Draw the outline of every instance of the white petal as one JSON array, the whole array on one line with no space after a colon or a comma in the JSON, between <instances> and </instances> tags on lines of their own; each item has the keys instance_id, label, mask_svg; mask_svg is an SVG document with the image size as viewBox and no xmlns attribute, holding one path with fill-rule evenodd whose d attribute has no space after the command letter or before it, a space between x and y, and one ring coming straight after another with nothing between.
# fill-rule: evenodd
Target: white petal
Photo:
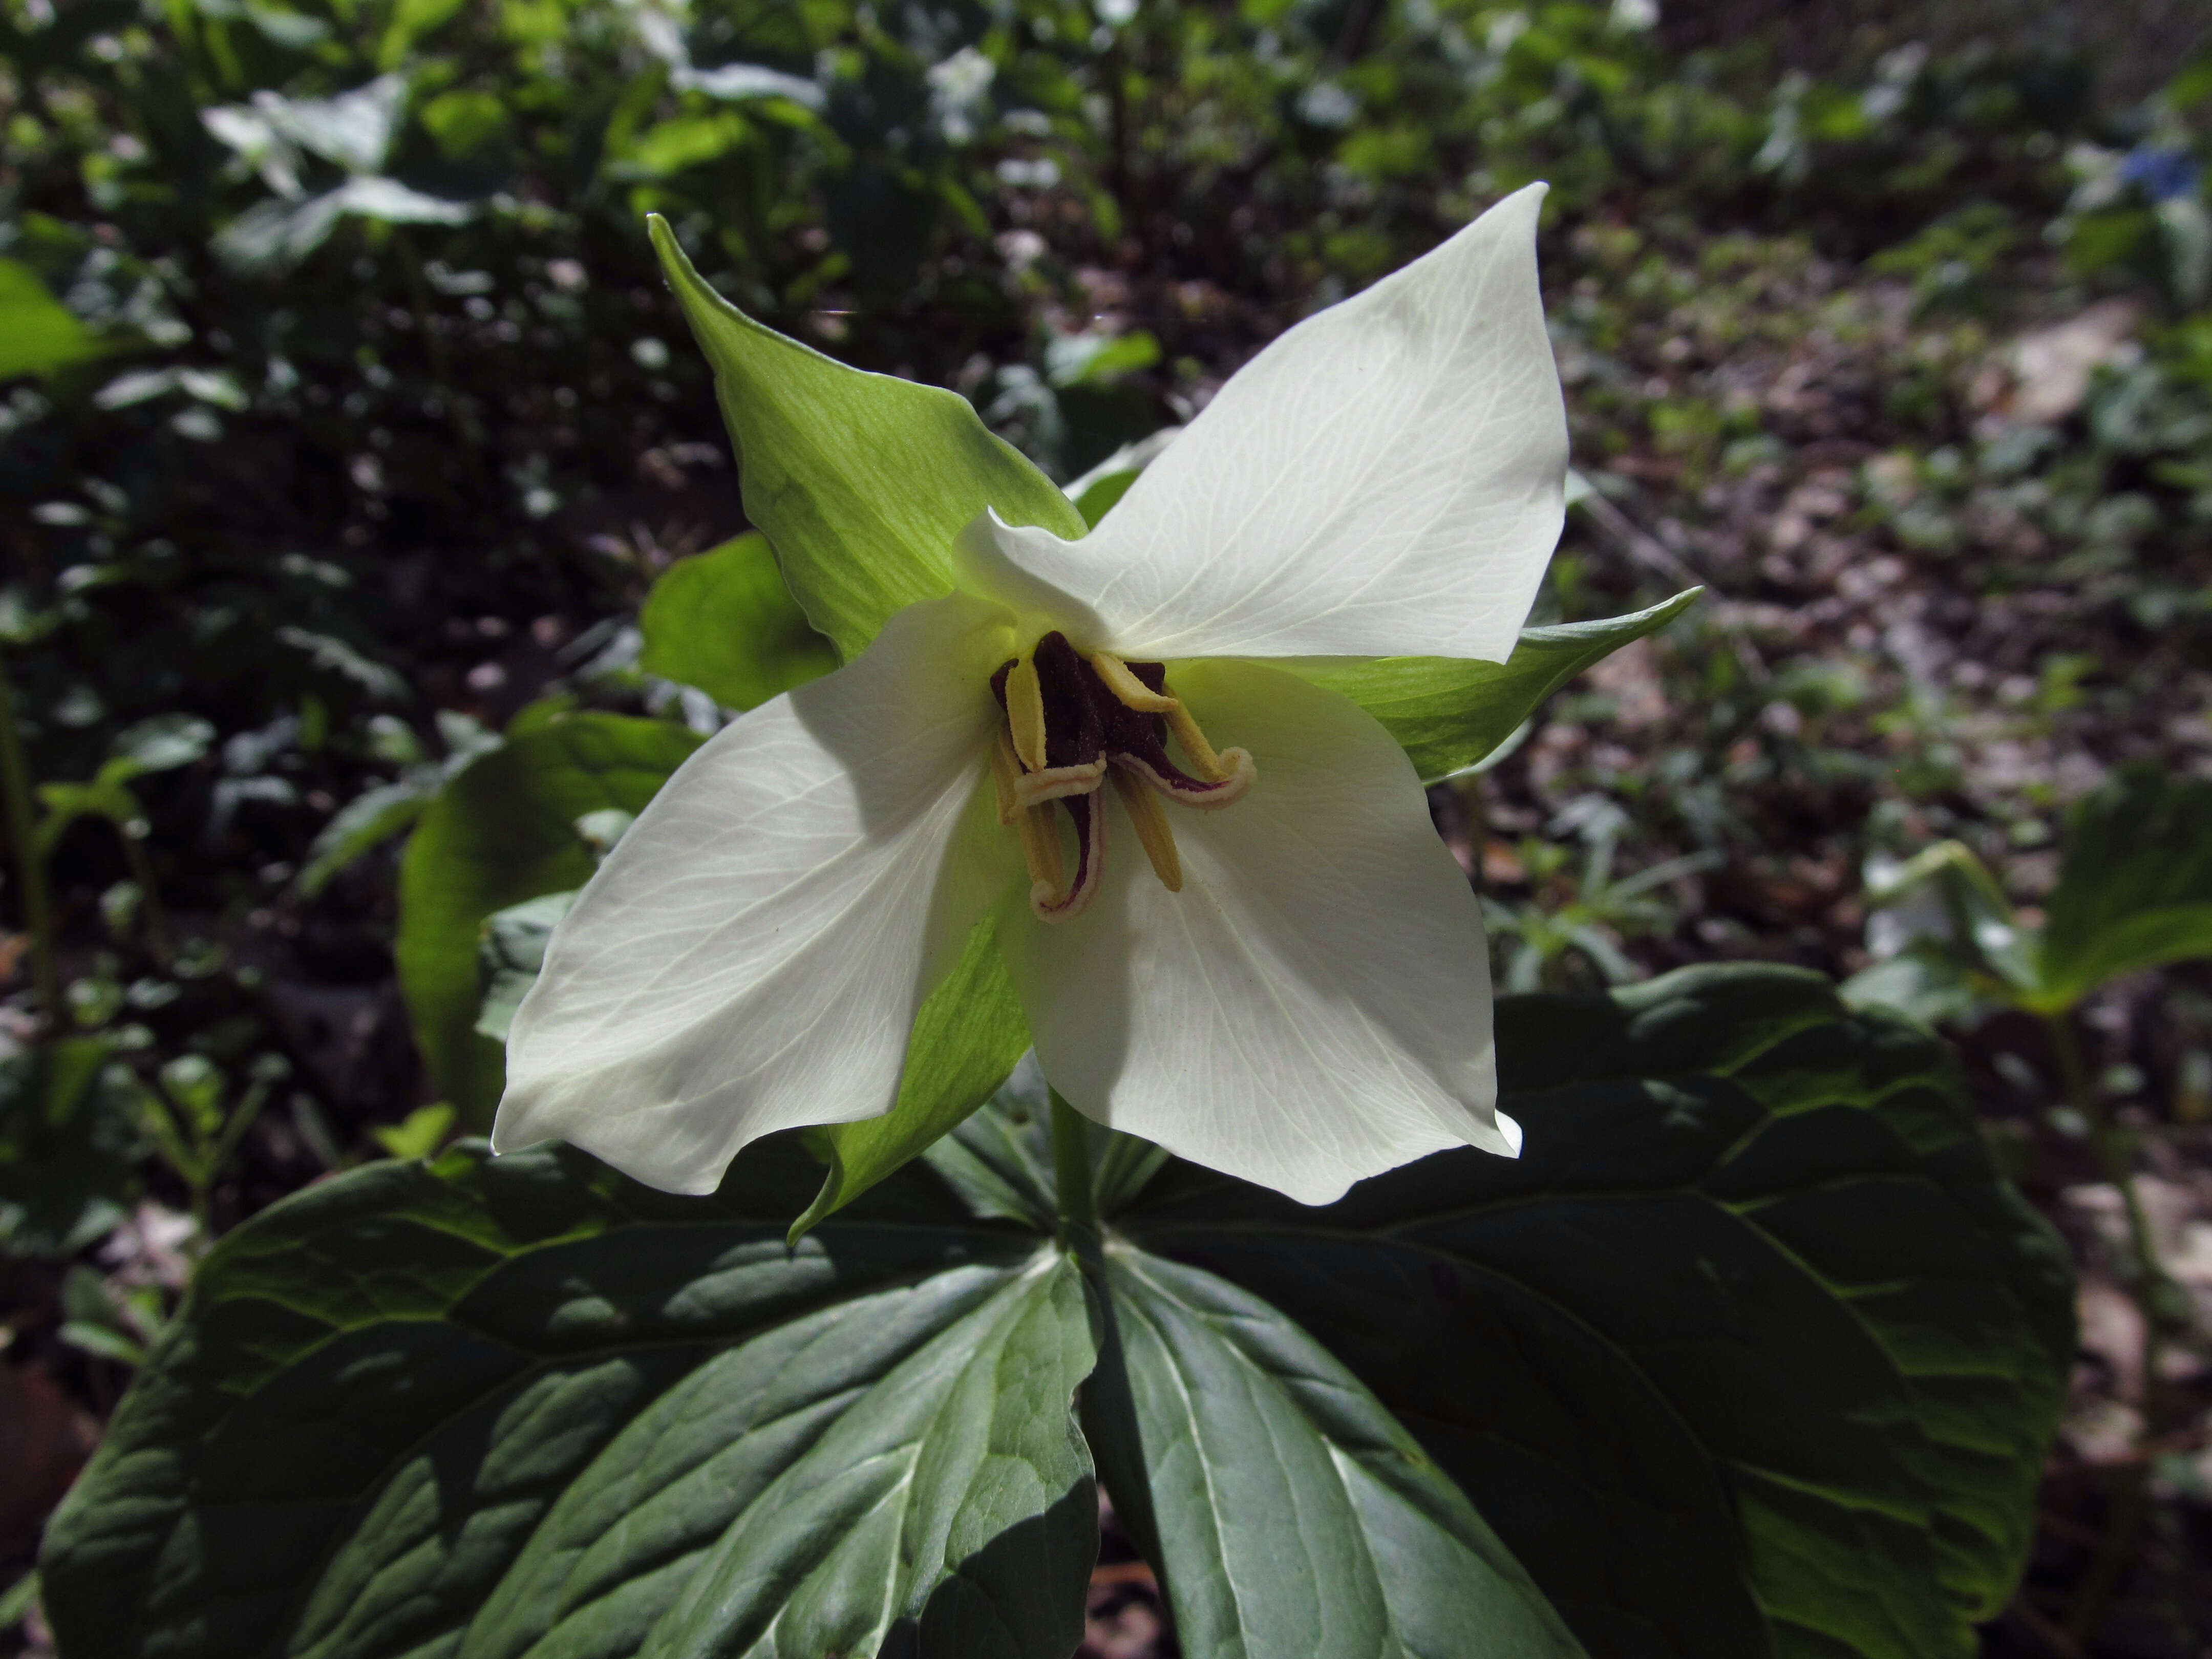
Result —
<instances>
[{"instance_id":1,"label":"white petal","mask_svg":"<svg viewBox=\"0 0 2212 1659\"><path fill-rule=\"evenodd\" d=\"M773 1129L879 1115L894 1100L914 1014L939 966L1019 867L990 804L986 758L997 719L988 675L1007 653L1004 612L957 594L902 611L853 664L745 714L680 768L623 837L551 938L545 970L521 1005L508 1039L508 1081L493 1135L500 1151L557 1136L584 1147L640 1180L672 1192L711 1192L741 1146Z\"/></svg>"},{"instance_id":2,"label":"white petal","mask_svg":"<svg viewBox=\"0 0 2212 1659\"><path fill-rule=\"evenodd\" d=\"M1171 664L1170 681L1216 742L1249 748L1257 763L1258 782L1238 804L1209 813L1170 808L1185 878L1179 895L1158 883L1116 802L1103 890L1087 914L1071 922L1012 930L1013 965L1045 1075L1079 1110L1200 1163L1315 1204L1334 1200L1353 1181L1462 1142L1511 1156L1519 1139L1496 1115L1489 975L1479 908L1466 879L1432 830L1423 790L1404 754L1374 720L1348 701L1283 672L1249 663Z\"/></svg>"},{"instance_id":3,"label":"white petal","mask_svg":"<svg viewBox=\"0 0 2212 1659\"><path fill-rule=\"evenodd\" d=\"M1066 597L1059 611L1078 626L1095 618L1104 632L1096 643L1140 658L1425 653L1502 660L1509 654L1562 526L1567 443L1562 395L1543 319L1533 243L1543 185L1510 196L1431 254L1285 333L1239 372L1087 538L1069 544L1044 531L978 520L964 539L975 583L1024 605L1038 583Z\"/></svg>"}]
</instances>

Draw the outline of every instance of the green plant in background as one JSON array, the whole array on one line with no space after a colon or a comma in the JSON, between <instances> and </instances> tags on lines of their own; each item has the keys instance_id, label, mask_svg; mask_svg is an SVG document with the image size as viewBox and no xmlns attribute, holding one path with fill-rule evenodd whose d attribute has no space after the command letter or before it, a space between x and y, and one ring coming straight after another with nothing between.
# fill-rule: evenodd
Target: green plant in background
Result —
<instances>
[{"instance_id":1,"label":"green plant in background","mask_svg":"<svg viewBox=\"0 0 2212 1659\"><path fill-rule=\"evenodd\" d=\"M187 1054L162 1066L148 1098L143 1117L148 1135L161 1158L186 1188L189 1209L204 1237L213 1237L212 1188L263 1107L272 1086L282 1080L287 1071L279 1057L267 1055L242 1087L235 1089L222 1068L204 1056ZM226 1096L236 1095L227 1106Z\"/></svg>"},{"instance_id":2,"label":"green plant in background","mask_svg":"<svg viewBox=\"0 0 2212 1659\"><path fill-rule=\"evenodd\" d=\"M143 911L148 943L157 959L167 961L178 948L161 902L158 881L144 846L150 827L144 809L130 785L142 776L191 764L205 756L215 733L207 721L189 715L156 716L118 734L112 753L90 780L78 783L51 782L39 785L38 797L47 811L37 828L34 845L40 858L51 858L62 836L80 819L91 818L107 823L118 836L136 891L120 896L119 912Z\"/></svg>"},{"instance_id":3,"label":"green plant in background","mask_svg":"<svg viewBox=\"0 0 2212 1659\"><path fill-rule=\"evenodd\" d=\"M2057 882L2034 920L2019 915L1984 865L1962 842L1942 842L1902 862L1885 862L1870 870L1869 900L1878 908L1869 933L1881 959L1847 981L1842 992L1854 1006L1888 1006L1931 1023L1971 1024L1997 1010L2014 1009L2040 1019L2049 1035L2064 1101L2091 1134L2110 1180L2131 1196L2135 1158L2130 1135L2115 1123L2081 1051L2077 1011L2115 978L2212 953L2212 781L2169 777L2160 768L2128 767L2069 812ZM2159 1273L2139 1204L2130 1201L2139 1275ZM2167 1320L2185 1315L2167 1285L2153 1302Z\"/></svg>"},{"instance_id":4,"label":"green plant in background","mask_svg":"<svg viewBox=\"0 0 2212 1659\"><path fill-rule=\"evenodd\" d=\"M1485 896L1486 922L1498 942L1503 964L1501 987L1510 993L1565 989L1571 958L1579 954L1607 985L1620 985L1641 977L1641 971L1620 948L1625 940L1669 930L1676 920L1677 908L1661 894L1668 884L1716 866L1722 855L1708 852L1666 860L1621 878L1613 872L1626 819L1616 809L1584 824L1583 862L1575 869L1571 848L1532 837L1522 838L1516 853L1521 873L1533 890L1529 901L1516 903Z\"/></svg>"},{"instance_id":5,"label":"green plant in background","mask_svg":"<svg viewBox=\"0 0 2212 1659\"><path fill-rule=\"evenodd\" d=\"M1850 981L1844 994L1856 1004L1883 1003L1929 1020L1960 1020L2008 1006L2063 1024L2081 1003L2116 976L2212 954L2212 842L2203 832L2212 811L2212 781L2172 778L2158 767L2133 766L2075 805L2069 814L2058 879L2035 920L2021 918L1972 850L1955 841L1939 844L1902 863L1886 862L1869 871L1869 901L1889 914L1877 945L1885 958Z\"/></svg>"},{"instance_id":6,"label":"green plant in background","mask_svg":"<svg viewBox=\"0 0 2212 1659\"><path fill-rule=\"evenodd\" d=\"M102 1237L123 1219L124 1206L141 1185L134 1166L142 1148L141 1091L110 1042L95 1036L57 1036L0 1058L0 1243L12 1255L67 1258Z\"/></svg>"},{"instance_id":7,"label":"green plant in background","mask_svg":"<svg viewBox=\"0 0 2212 1659\"><path fill-rule=\"evenodd\" d=\"M0 811L4 811L17 902L24 927L40 1024L49 1033L59 1026L63 1003L55 930L44 849L40 845L34 785L24 754L15 708L15 696L4 655L0 655Z\"/></svg>"},{"instance_id":8,"label":"green plant in background","mask_svg":"<svg viewBox=\"0 0 2212 1659\"><path fill-rule=\"evenodd\" d=\"M2128 1235L2122 1275L2143 1314L2141 1361L2144 1386L2142 1441L2152 1445L2187 1419L2166 1382L2166 1355L2203 1342L2190 1297L2165 1265L2136 1177L2144 1133L2119 1118L2111 1092L2086 1058L2078 1018L2081 1006L2119 977L2212 954L2212 781L2174 778L2158 767L2126 767L2069 813L2057 881L2033 919L2016 911L1984 865L1963 844L1950 841L1871 872L1869 942L1888 953L1843 986L1844 997L1856 1006L1893 1006L1926 1020L1967 1026L1996 1011L2018 1011L2042 1022L2057 1073L2055 1127L2087 1140L2104 1176L2118 1195ZM2117 1472L2114 1523L2100 1558L2116 1565L2093 1575L2075 1628L2085 1630L2145 1523L2148 1458Z\"/></svg>"}]
</instances>

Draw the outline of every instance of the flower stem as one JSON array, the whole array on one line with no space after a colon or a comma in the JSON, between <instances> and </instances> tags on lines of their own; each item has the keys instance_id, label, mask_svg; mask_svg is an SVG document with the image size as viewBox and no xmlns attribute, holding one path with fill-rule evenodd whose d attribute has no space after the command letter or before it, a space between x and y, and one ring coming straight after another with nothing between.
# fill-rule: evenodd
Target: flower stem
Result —
<instances>
[{"instance_id":1,"label":"flower stem","mask_svg":"<svg viewBox=\"0 0 2212 1659\"><path fill-rule=\"evenodd\" d=\"M2166 1333L2185 1296L2160 1261L2151 1224L2136 1185L2130 1139L2113 1120L2087 1068L2069 1010L2044 1017L2066 1096L2088 1127L2092 1146L2106 1177L2120 1196L2132 1255L2127 1285L2142 1315L2142 1371L2143 1441L2155 1440L2165 1430L2165 1392L2160 1374ZM2116 1473L2103 1544L2075 1594L2063 1623L2066 1633L2079 1646L2092 1638L2134 1553L2148 1510L2149 1465L2138 1457Z\"/></svg>"},{"instance_id":2,"label":"flower stem","mask_svg":"<svg viewBox=\"0 0 2212 1659\"><path fill-rule=\"evenodd\" d=\"M1088 1262L1098 1250L1100 1239L1094 1182L1089 1149L1089 1124L1054 1091L1050 1099L1060 1244Z\"/></svg>"},{"instance_id":3,"label":"flower stem","mask_svg":"<svg viewBox=\"0 0 2212 1659\"><path fill-rule=\"evenodd\" d=\"M23 923L29 936L33 985L42 1023L48 1034L58 1034L63 1027L63 1008L52 917L46 874L35 840L35 817L30 780L17 728L13 684L0 658L0 797L3 797L9 838L14 846Z\"/></svg>"},{"instance_id":4,"label":"flower stem","mask_svg":"<svg viewBox=\"0 0 2212 1659\"><path fill-rule=\"evenodd\" d=\"M173 966L175 953L173 936L169 927L167 913L161 897L150 858L141 838L127 825L117 826L126 866L140 889L149 946L156 962L165 971Z\"/></svg>"},{"instance_id":5,"label":"flower stem","mask_svg":"<svg viewBox=\"0 0 2212 1659\"><path fill-rule=\"evenodd\" d=\"M2163 1328L2172 1321L2179 1291L2160 1261L2150 1222L2135 1182L2130 1137L2112 1119L2090 1077L2070 1014L2046 1015L2045 1022L2056 1055L2066 1097L2088 1127L2092 1148L2106 1178L2120 1196L2129 1235L2131 1289L2142 1303L2147 1330L2154 1342ZM2147 1372L2146 1391L2154 1385Z\"/></svg>"}]
</instances>

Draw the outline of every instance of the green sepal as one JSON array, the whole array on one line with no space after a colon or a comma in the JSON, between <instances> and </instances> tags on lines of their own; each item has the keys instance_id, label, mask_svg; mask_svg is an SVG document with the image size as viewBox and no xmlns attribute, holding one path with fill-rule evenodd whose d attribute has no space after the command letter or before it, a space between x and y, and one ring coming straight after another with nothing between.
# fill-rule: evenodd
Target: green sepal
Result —
<instances>
[{"instance_id":1,"label":"green sepal","mask_svg":"<svg viewBox=\"0 0 2212 1659\"><path fill-rule=\"evenodd\" d=\"M1098 478L1073 498L1078 509L1087 524L1094 529L1126 493L1141 474L1141 470L1133 468L1114 472Z\"/></svg>"},{"instance_id":2,"label":"green sepal","mask_svg":"<svg viewBox=\"0 0 2212 1659\"><path fill-rule=\"evenodd\" d=\"M988 507L1011 525L1036 526L1071 539L1085 534L1085 521L1060 489L1013 448L988 431L967 401L951 391L855 370L749 319L713 290L691 265L664 218L649 215L648 226L668 279L714 373L717 393L738 459L745 514L772 541L787 584L811 622L850 661L896 611L954 589L953 538Z\"/></svg>"},{"instance_id":3,"label":"green sepal","mask_svg":"<svg viewBox=\"0 0 2212 1659\"><path fill-rule=\"evenodd\" d=\"M1525 629L1507 663L1430 657L1292 659L1278 664L1351 699L1375 717L1404 748L1425 781L1433 781L1480 763L1501 744L1557 689L1606 656L1660 628L1686 610L1704 590L1693 587L1647 610L1606 620Z\"/></svg>"},{"instance_id":4,"label":"green sepal","mask_svg":"<svg viewBox=\"0 0 2212 1659\"><path fill-rule=\"evenodd\" d=\"M834 648L813 630L791 595L766 538L750 532L702 553L678 561L657 579L641 607L639 623L644 642L638 665L647 672L702 690L726 708L747 710L838 666Z\"/></svg>"},{"instance_id":5,"label":"green sepal","mask_svg":"<svg viewBox=\"0 0 2212 1659\"><path fill-rule=\"evenodd\" d=\"M1000 911L994 911L973 927L959 961L917 1012L896 1103L890 1112L876 1118L825 1127L809 1139L830 1165L818 1195L789 1230L788 1240L793 1245L817 1224L929 1148L975 1112L1003 1085L1030 1042L1028 1026L999 946Z\"/></svg>"}]
</instances>

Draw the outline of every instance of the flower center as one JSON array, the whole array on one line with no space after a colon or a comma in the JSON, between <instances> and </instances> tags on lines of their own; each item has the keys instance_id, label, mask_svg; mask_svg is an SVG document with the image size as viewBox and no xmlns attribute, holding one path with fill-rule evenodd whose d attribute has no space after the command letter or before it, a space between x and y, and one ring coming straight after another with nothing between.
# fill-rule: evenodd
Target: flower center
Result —
<instances>
[{"instance_id":1,"label":"flower center","mask_svg":"<svg viewBox=\"0 0 2212 1659\"><path fill-rule=\"evenodd\" d=\"M1031 908L1042 921L1059 922L1081 914L1097 890L1105 854L1105 812L1097 793L1109 776L1157 876L1171 892L1182 890L1181 862L1161 798L1204 811L1226 806L1243 797L1257 776L1251 756L1240 748L1215 752L1186 707L1167 690L1164 663L1126 662L1103 651L1084 655L1056 630L1042 637L1030 652L1002 665L992 678L992 690L1006 714L991 758L1000 822L1018 830L1031 882ZM1073 820L1078 850L1075 878L1066 881L1055 804ZM1197 776L1176 765L1164 746L1172 734Z\"/></svg>"}]
</instances>

